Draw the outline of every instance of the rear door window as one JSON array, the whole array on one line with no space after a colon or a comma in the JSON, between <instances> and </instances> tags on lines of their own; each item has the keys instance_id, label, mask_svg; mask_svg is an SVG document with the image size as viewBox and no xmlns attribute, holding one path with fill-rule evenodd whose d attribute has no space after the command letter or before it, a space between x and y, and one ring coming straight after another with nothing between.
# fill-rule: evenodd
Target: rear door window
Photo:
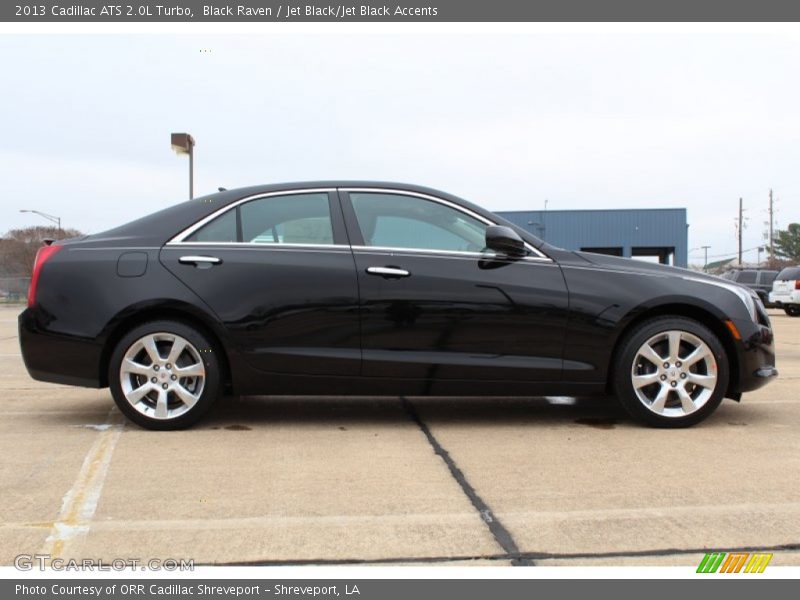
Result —
<instances>
[{"instance_id":1,"label":"rear door window","mask_svg":"<svg viewBox=\"0 0 800 600\"><path fill-rule=\"evenodd\" d=\"M273 245L332 245L334 239L328 192L318 192L317 193L291 194L258 198L231 209L217 217L186 238L186 242L243 243Z\"/></svg>"},{"instance_id":2,"label":"rear door window","mask_svg":"<svg viewBox=\"0 0 800 600\"><path fill-rule=\"evenodd\" d=\"M740 272L739 277L735 280L741 284L756 284L757 272L753 270L745 270Z\"/></svg>"},{"instance_id":3,"label":"rear door window","mask_svg":"<svg viewBox=\"0 0 800 600\"><path fill-rule=\"evenodd\" d=\"M234 243L238 241L236 215L236 210L234 209L226 212L202 227L186 239L185 241L198 242Z\"/></svg>"},{"instance_id":4,"label":"rear door window","mask_svg":"<svg viewBox=\"0 0 800 600\"><path fill-rule=\"evenodd\" d=\"M326 192L269 197L255 200L241 205L242 241L246 243L273 244L301 244L306 245L333 244L333 231L328 196Z\"/></svg>"}]
</instances>

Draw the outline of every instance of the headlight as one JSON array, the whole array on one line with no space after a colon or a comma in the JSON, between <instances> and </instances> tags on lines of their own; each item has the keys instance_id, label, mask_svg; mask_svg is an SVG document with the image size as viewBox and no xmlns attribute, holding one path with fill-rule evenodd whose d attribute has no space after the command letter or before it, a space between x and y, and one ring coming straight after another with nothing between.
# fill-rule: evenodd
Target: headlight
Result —
<instances>
[{"instance_id":1,"label":"headlight","mask_svg":"<svg viewBox=\"0 0 800 600\"><path fill-rule=\"evenodd\" d=\"M747 308L752 320L756 323L758 319L757 314L756 302L760 302L757 295L752 290L736 285L731 285L729 289L735 293L740 297Z\"/></svg>"},{"instance_id":2,"label":"headlight","mask_svg":"<svg viewBox=\"0 0 800 600\"><path fill-rule=\"evenodd\" d=\"M758 317L756 303L761 301L755 292L749 288L726 282L724 280L716 281L712 281L691 277L684 277L688 280L717 286L729 290L738 296L745 306L753 322L758 322Z\"/></svg>"}]
</instances>

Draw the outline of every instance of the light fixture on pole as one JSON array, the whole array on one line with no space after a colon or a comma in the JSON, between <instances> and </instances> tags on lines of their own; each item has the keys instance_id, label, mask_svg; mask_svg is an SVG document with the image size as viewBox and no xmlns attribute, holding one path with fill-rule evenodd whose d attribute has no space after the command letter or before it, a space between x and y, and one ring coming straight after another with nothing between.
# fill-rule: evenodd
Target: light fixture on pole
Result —
<instances>
[{"instance_id":1,"label":"light fixture on pole","mask_svg":"<svg viewBox=\"0 0 800 600\"><path fill-rule=\"evenodd\" d=\"M56 216L45 213L37 210L25 209L20 209L20 213L31 213L36 214L52 222L56 223L59 231L62 231L61 224L61 218Z\"/></svg>"},{"instance_id":2,"label":"light fixture on pole","mask_svg":"<svg viewBox=\"0 0 800 600\"><path fill-rule=\"evenodd\" d=\"M171 144L172 150L179 154L187 154L189 157L189 195L190 199L193 198L193 161L195 141L193 137L187 133L171 133Z\"/></svg>"}]
</instances>

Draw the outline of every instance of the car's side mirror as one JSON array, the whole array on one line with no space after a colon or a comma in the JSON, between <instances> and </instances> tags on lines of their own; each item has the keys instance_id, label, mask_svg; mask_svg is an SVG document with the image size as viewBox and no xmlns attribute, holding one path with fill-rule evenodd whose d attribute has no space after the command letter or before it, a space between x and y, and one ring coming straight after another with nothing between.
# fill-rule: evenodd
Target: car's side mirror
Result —
<instances>
[{"instance_id":1,"label":"car's side mirror","mask_svg":"<svg viewBox=\"0 0 800 600\"><path fill-rule=\"evenodd\" d=\"M486 228L485 236L487 248L512 256L522 256L526 254L525 244L521 237L512 229L506 226L490 226Z\"/></svg>"}]
</instances>

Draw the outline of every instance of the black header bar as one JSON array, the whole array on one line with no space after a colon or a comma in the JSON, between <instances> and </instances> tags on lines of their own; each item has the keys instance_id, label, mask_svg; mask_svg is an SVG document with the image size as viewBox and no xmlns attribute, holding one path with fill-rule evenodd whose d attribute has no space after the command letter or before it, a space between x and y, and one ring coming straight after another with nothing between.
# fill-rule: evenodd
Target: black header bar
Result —
<instances>
[{"instance_id":1,"label":"black header bar","mask_svg":"<svg viewBox=\"0 0 800 600\"><path fill-rule=\"evenodd\" d=\"M114 2L90 0L38 0L26 2L12 0L0 3L0 21L9 22L318 22L641 22L757 22L800 21L800 3L796 0L490 0L414 0L386 1L364 0L320 2L301 0L170 0Z\"/></svg>"}]
</instances>

